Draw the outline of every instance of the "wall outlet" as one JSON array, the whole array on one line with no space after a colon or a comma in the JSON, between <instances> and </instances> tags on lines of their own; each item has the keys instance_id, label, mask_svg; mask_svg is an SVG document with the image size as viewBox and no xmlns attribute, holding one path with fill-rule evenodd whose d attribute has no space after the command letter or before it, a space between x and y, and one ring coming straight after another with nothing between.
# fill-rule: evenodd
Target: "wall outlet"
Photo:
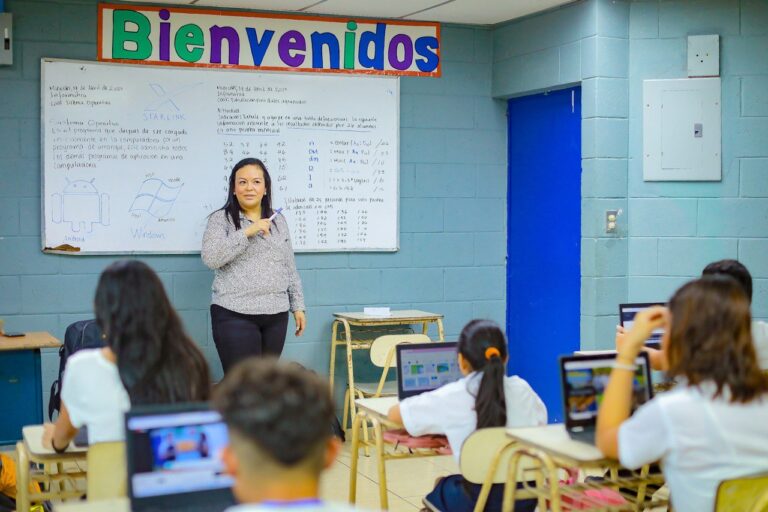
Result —
<instances>
[{"instance_id":1,"label":"wall outlet","mask_svg":"<svg viewBox=\"0 0 768 512\"><path fill-rule=\"evenodd\" d=\"M617 233L617 225L619 213L619 210L606 210L605 215L605 232L610 234L611 233Z\"/></svg>"},{"instance_id":2,"label":"wall outlet","mask_svg":"<svg viewBox=\"0 0 768 512\"><path fill-rule=\"evenodd\" d=\"M701 36L688 36L688 77L715 77L719 76L719 35L703 35Z\"/></svg>"}]
</instances>

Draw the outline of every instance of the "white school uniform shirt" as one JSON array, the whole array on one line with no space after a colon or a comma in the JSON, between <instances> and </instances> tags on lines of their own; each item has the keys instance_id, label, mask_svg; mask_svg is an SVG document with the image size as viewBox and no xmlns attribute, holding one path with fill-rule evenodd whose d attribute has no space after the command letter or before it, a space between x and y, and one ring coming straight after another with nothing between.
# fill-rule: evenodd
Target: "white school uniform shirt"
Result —
<instances>
[{"instance_id":1,"label":"white school uniform shirt","mask_svg":"<svg viewBox=\"0 0 768 512\"><path fill-rule=\"evenodd\" d=\"M87 425L89 444L100 442L121 441L125 440L124 423L124 413L130 409L130 399L123 385L116 365L104 357L101 349L86 349L73 354L67 361L63 377L61 398L69 413L72 425L77 428Z\"/></svg>"},{"instance_id":2,"label":"white school uniform shirt","mask_svg":"<svg viewBox=\"0 0 768 512\"><path fill-rule=\"evenodd\" d=\"M717 487L720 481L768 470L768 395L747 403L734 403L727 401L730 394L726 389L724 395L713 399L715 385L710 380L697 387L682 384L671 390L659 395L639 408L619 429L618 441L620 463L632 469L661 459L666 481L669 487L672 504L677 512L697 512L713 510Z\"/></svg>"},{"instance_id":3,"label":"white school uniform shirt","mask_svg":"<svg viewBox=\"0 0 768 512\"><path fill-rule=\"evenodd\" d=\"M417 436L429 434L441 434L446 435L455 459L459 462L461 447L466 438L476 430L477 422L475 407L475 400L483 372L474 372L459 380L446 384L438 389L408 398L400 402L400 411L404 426L410 435ZM516 376L507 376L504 380L504 388L507 416L507 427L526 427L546 424L547 420L546 406L525 380Z\"/></svg>"},{"instance_id":4,"label":"white school uniform shirt","mask_svg":"<svg viewBox=\"0 0 768 512\"><path fill-rule=\"evenodd\" d=\"M753 342L756 350L759 367L763 370L768 370L768 323L758 320L754 320L752 323L752 332Z\"/></svg>"},{"instance_id":5,"label":"white school uniform shirt","mask_svg":"<svg viewBox=\"0 0 768 512\"><path fill-rule=\"evenodd\" d=\"M352 507L348 504L320 501L316 503L289 502L283 503L241 504L227 508L224 512L278 512L282 511L291 512L351 512L360 511L361 509Z\"/></svg>"}]
</instances>

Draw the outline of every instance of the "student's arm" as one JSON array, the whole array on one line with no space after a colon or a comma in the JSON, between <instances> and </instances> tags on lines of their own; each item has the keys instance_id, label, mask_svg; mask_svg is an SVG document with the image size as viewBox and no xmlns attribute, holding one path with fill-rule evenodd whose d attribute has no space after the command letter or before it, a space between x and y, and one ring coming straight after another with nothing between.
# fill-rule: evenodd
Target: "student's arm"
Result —
<instances>
[{"instance_id":1,"label":"student's arm","mask_svg":"<svg viewBox=\"0 0 768 512\"><path fill-rule=\"evenodd\" d=\"M66 405L62 402L59 416L54 424L45 424L44 429L42 443L44 447L53 449L54 446L60 450L65 449L76 435L79 430L72 425Z\"/></svg>"},{"instance_id":2,"label":"student's arm","mask_svg":"<svg viewBox=\"0 0 768 512\"><path fill-rule=\"evenodd\" d=\"M620 367L612 370L598 414L596 438L596 445L607 457L618 458L619 451L618 442L619 427L630 415L632 387L634 371L630 368L634 366L636 357L644 347L645 342L654 330L668 325L668 314L667 309L661 306L655 306L642 311L637 314L631 330L625 334L621 347L618 351L616 361Z\"/></svg>"},{"instance_id":3,"label":"student's arm","mask_svg":"<svg viewBox=\"0 0 768 512\"><path fill-rule=\"evenodd\" d=\"M400 405L396 404L389 409L388 414L388 419L394 423L401 425L403 424L402 418L400 410Z\"/></svg>"},{"instance_id":4,"label":"student's arm","mask_svg":"<svg viewBox=\"0 0 768 512\"><path fill-rule=\"evenodd\" d=\"M656 371L662 371L666 370L666 358L664 353L662 350L644 346L643 350L648 353L651 368ZM617 324L616 329L615 346L618 353L620 351L624 343L626 332L623 326Z\"/></svg>"}]
</instances>

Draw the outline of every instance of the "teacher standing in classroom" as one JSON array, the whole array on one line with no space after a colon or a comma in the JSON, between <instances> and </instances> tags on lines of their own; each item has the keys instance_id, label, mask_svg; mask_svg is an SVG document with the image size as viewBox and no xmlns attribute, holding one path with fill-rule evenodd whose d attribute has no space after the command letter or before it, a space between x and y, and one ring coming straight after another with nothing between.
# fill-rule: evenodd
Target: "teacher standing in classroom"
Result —
<instances>
[{"instance_id":1,"label":"teacher standing in classroom","mask_svg":"<svg viewBox=\"0 0 768 512\"><path fill-rule=\"evenodd\" d=\"M213 337L225 374L239 361L253 355L281 355L284 346L290 310L294 315L297 336L301 335L306 326L305 309L301 281L297 271L287 223L280 211L272 208L272 182L264 164L260 159L246 158L235 164L230 175L228 196L224 206L210 215L203 239L201 255L204 263L215 272L212 290L211 316Z\"/></svg>"}]
</instances>

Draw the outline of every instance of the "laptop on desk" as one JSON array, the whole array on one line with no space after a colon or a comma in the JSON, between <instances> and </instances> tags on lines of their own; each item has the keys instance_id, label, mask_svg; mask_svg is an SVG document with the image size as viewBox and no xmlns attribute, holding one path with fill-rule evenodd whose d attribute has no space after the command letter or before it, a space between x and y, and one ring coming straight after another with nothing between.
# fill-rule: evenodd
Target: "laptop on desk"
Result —
<instances>
[{"instance_id":1,"label":"laptop on desk","mask_svg":"<svg viewBox=\"0 0 768 512\"><path fill-rule=\"evenodd\" d=\"M398 399L400 400L436 389L445 384L462 378L457 359L457 342L432 342L430 343L405 343L397 345L397 371Z\"/></svg>"},{"instance_id":2,"label":"laptop on desk","mask_svg":"<svg viewBox=\"0 0 768 512\"><path fill-rule=\"evenodd\" d=\"M207 404L184 404L135 408L126 414L126 450L128 485L128 493L132 512L171 511L185 511L220 512L235 503L231 490L232 478L225 473L221 459L221 452L228 443L227 429L218 412L211 410Z\"/></svg>"},{"instance_id":3,"label":"laptop on desk","mask_svg":"<svg viewBox=\"0 0 768 512\"><path fill-rule=\"evenodd\" d=\"M666 304L662 302L654 302L652 303L633 303L619 304L619 315L620 325L627 330L631 329L633 324L635 315L640 311L649 307L656 306L666 306ZM657 349L660 348L661 343L661 339L664 333L664 329L655 329L649 338L646 342L646 346Z\"/></svg>"},{"instance_id":4,"label":"laptop on desk","mask_svg":"<svg viewBox=\"0 0 768 512\"><path fill-rule=\"evenodd\" d=\"M560 358L560 370L563 394L564 414L566 430L572 439L594 445L597 416L615 359L615 354L566 355ZM637 368L633 381L633 391L631 411L633 412L641 405L651 399L653 395L651 383L650 367L647 353L641 352L636 359Z\"/></svg>"}]
</instances>

